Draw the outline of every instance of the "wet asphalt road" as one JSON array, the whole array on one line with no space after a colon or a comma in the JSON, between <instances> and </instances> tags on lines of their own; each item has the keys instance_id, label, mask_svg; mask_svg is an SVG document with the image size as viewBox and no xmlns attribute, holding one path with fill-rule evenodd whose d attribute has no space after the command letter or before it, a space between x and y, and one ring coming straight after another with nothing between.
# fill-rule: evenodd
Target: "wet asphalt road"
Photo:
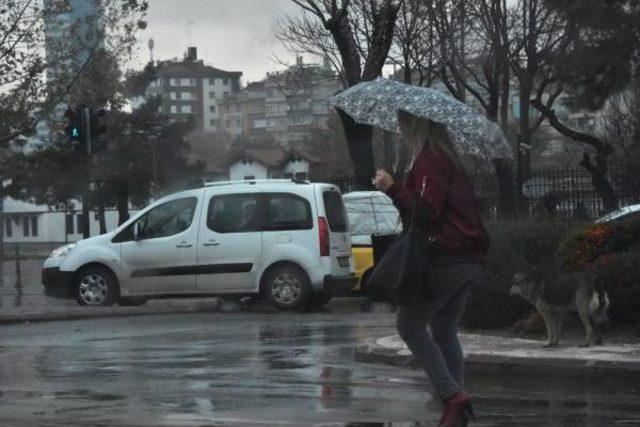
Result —
<instances>
[{"instance_id":1,"label":"wet asphalt road","mask_svg":"<svg viewBox=\"0 0 640 427\"><path fill-rule=\"evenodd\" d=\"M313 313L272 313L266 312L210 313L54 322L0 327L0 426L44 426L97 425L101 426L334 425L378 425L382 422L392 422L394 426L436 425L440 407L431 394L429 384L420 371L354 362L354 345L363 339L393 333L393 314L388 312L363 312L359 300L333 302L326 311ZM468 387L475 396L479 425L590 426L640 425L640 385L616 383L601 380L590 383L559 378L514 378L471 372Z\"/></svg>"}]
</instances>

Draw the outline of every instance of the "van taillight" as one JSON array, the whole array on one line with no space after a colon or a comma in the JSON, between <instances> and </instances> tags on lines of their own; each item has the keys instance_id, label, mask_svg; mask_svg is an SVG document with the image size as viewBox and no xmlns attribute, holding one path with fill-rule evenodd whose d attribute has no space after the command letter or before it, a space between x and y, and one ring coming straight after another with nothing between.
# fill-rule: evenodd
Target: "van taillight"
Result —
<instances>
[{"instance_id":1,"label":"van taillight","mask_svg":"<svg viewBox=\"0 0 640 427\"><path fill-rule=\"evenodd\" d=\"M318 217L319 231L320 256L329 256L330 254L329 229L328 226L327 221L324 217Z\"/></svg>"}]
</instances>

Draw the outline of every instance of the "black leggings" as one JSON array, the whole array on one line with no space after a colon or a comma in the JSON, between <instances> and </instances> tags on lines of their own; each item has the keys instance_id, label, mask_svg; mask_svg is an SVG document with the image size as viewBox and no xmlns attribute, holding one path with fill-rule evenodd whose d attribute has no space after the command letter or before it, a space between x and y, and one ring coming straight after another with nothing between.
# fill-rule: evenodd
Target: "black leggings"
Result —
<instances>
[{"instance_id":1,"label":"black leggings","mask_svg":"<svg viewBox=\"0 0 640 427\"><path fill-rule=\"evenodd\" d=\"M462 391L464 380L464 361L462 349L458 337L458 323L464 311L471 284L480 277L482 266L474 264L457 264L437 267L432 272L429 284L433 297L422 303L400 307L397 316L397 326L398 332L431 380L439 397L445 398ZM430 325L431 333L427 332L427 325Z\"/></svg>"}]
</instances>

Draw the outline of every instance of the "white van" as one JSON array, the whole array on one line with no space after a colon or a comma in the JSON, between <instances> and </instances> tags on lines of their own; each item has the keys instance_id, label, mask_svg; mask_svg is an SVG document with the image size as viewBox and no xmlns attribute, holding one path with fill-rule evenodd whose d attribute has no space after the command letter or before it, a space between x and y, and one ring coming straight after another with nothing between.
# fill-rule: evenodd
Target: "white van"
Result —
<instances>
[{"instance_id":1,"label":"white van","mask_svg":"<svg viewBox=\"0 0 640 427\"><path fill-rule=\"evenodd\" d=\"M151 204L113 232L56 249L45 262L41 277L46 295L62 298L75 298L80 305L107 306L117 302L122 305L139 305L151 298L163 298L223 295L237 297L259 294L280 309L295 309L309 304L319 306L326 304L334 294L349 292L356 284L347 217L339 189L334 185L285 180L250 181L211 183L202 188L173 194Z\"/></svg>"}]
</instances>

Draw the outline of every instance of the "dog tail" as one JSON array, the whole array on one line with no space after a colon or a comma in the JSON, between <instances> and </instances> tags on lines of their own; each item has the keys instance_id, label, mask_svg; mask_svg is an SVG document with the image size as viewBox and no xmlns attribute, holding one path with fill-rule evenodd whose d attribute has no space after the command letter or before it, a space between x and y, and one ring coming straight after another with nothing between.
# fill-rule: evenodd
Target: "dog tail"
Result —
<instances>
[{"instance_id":1,"label":"dog tail","mask_svg":"<svg viewBox=\"0 0 640 427\"><path fill-rule=\"evenodd\" d=\"M607 292L594 290L592 298L590 304L590 309L591 317L594 323L604 326L607 326L609 323L609 319L607 315L607 311L610 305L610 301Z\"/></svg>"}]
</instances>

